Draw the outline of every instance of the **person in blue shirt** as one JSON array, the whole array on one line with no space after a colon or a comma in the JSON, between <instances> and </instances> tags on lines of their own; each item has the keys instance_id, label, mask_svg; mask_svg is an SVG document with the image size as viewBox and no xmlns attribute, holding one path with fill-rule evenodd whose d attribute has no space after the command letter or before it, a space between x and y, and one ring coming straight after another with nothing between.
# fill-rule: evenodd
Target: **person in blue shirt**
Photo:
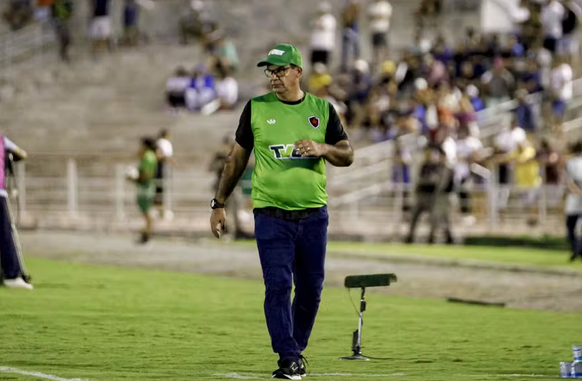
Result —
<instances>
[{"instance_id":1,"label":"person in blue shirt","mask_svg":"<svg viewBox=\"0 0 582 381\"><path fill-rule=\"evenodd\" d=\"M528 133L532 133L536 131L537 127L536 115L535 114L532 105L528 103L526 98L528 94L527 90L521 89L516 91L515 98L519 105L513 110L517 119L518 125L524 129Z\"/></svg>"},{"instance_id":2,"label":"person in blue shirt","mask_svg":"<svg viewBox=\"0 0 582 381\"><path fill-rule=\"evenodd\" d=\"M216 98L215 80L212 74L208 73L206 67L203 65L199 65L195 67L191 83L189 87L186 91L186 106L191 111L199 111L206 105Z\"/></svg>"},{"instance_id":3,"label":"person in blue shirt","mask_svg":"<svg viewBox=\"0 0 582 381\"><path fill-rule=\"evenodd\" d=\"M123 14L123 25L124 29L123 36L124 43L129 46L134 46L138 44L139 38L139 27L138 29L140 7L136 0L125 0Z\"/></svg>"}]
</instances>

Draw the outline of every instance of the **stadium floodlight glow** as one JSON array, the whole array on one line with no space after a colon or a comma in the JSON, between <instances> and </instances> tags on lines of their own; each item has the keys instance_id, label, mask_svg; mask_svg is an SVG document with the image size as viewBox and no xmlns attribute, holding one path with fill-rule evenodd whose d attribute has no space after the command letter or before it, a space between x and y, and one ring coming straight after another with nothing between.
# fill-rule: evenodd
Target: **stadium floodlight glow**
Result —
<instances>
[{"instance_id":1,"label":"stadium floodlight glow","mask_svg":"<svg viewBox=\"0 0 582 381\"><path fill-rule=\"evenodd\" d=\"M353 332L352 341L352 347L353 355L339 358L341 360L360 360L367 361L370 359L362 355L361 350L361 344L363 320L363 313L366 309L365 292L366 287L383 287L388 286L392 283L397 282L397 276L394 274L372 274L370 275L354 275L346 277L344 282L344 286L349 289L352 288L360 288L361 290L360 306L358 328L357 330Z\"/></svg>"}]
</instances>

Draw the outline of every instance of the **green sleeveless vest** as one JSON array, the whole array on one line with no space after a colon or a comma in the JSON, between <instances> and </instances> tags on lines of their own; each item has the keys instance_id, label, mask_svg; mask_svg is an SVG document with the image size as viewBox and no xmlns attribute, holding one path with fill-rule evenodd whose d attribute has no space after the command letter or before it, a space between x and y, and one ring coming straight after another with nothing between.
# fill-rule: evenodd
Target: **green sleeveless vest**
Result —
<instances>
[{"instance_id":1,"label":"green sleeveless vest","mask_svg":"<svg viewBox=\"0 0 582 381\"><path fill-rule=\"evenodd\" d=\"M292 105L283 103L272 93L264 95L251 100L251 125L254 137L255 166L252 178L252 199L254 208L275 207L287 210L298 210L321 207L327 205L325 159L319 158L301 157L294 148L294 143L300 140L307 139L324 144L329 114L329 103L308 93L300 104Z\"/></svg>"}]
</instances>

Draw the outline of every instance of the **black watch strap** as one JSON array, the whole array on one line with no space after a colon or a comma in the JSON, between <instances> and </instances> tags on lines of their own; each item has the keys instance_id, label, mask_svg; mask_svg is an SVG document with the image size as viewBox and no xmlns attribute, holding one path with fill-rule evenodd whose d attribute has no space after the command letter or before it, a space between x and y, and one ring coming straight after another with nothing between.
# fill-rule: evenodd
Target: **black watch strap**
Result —
<instances>
[{"instance_id":1,"label":"black watch strap","mask_svg":"<svg viewBox=\"0 0 582 381\"><path fill-rule=\"evenodd\" d=\"M224 208L225 205L224 204L219 202L216 198L213 198L210 203L211 210L212 209Z\"/></svg>"}]
</instances>

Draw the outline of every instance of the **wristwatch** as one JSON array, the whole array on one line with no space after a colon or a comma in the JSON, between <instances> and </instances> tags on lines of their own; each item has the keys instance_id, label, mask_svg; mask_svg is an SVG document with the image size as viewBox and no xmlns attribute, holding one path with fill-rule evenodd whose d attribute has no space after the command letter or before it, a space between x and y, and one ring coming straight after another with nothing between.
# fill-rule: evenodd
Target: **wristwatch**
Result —
<instances>
[{"instance_id":1,"label":"wristwatch","mask_svg":"<svg viewBox=\"0 0 582 381\"><path fill-rule=\"evenodd\" d=\"M210 205L211 209L225 208L224 207L225 205L221 203L215 198L214 198L210 201Z\"/></svg>"}]
</instances>

